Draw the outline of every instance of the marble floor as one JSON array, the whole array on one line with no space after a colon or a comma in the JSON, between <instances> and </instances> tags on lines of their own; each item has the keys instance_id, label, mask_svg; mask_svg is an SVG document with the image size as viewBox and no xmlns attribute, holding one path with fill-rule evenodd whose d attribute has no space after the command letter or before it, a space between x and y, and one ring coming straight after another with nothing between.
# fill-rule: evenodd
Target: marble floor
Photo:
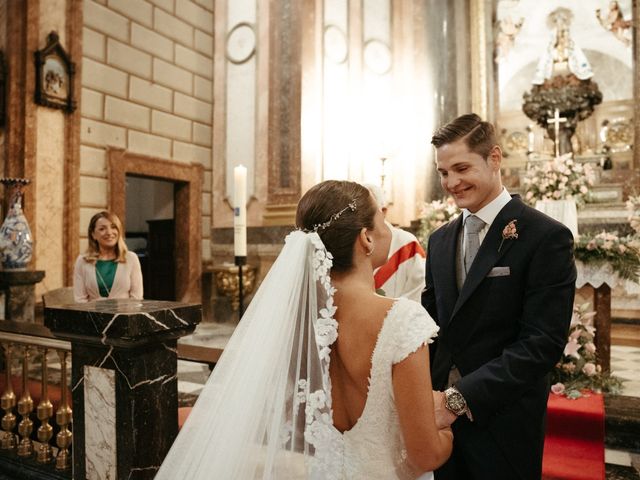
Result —
<instances>
[{"instance_id":1,"label":"marble floor","mask_svg":"<svg viewBox=\"0 0 640 480\"><path fill-rule=\"evenodd\" d=\"M179 340L179 346L186 346L195 347L197 355L197 347L203 347L212 348L221 352L235 329L235 324L204 323L200 323L193 334L184 337ZM199 395L210 373L210 368L206 363L178 360L178 389L179 395L183 398L188 395L193 396Z\"/></svg>"},{"instance_id":2,"label":"marble floor","mask_svg":"<svg viewBox=\"0 0 640 480\"><path fill-rule=\"evenodd\" d=\"M611 351L611 359L612 373L616 376L624 380L622 394L628 396L640 397L640 347L624 346L613 345Z\"/></svg>"},{"instance_id":3,"label":"marble floor","mask_svg":"<svg viewBox=\"0 0 640 480\"><path fill-rule=\"evenodd\" d=\"M196 396L200 393L209 376L210 372L208 366L203 364L189 361L179 360L178 363L178 390L179 394L193 395Z\"/></svg>"}]
</instances>

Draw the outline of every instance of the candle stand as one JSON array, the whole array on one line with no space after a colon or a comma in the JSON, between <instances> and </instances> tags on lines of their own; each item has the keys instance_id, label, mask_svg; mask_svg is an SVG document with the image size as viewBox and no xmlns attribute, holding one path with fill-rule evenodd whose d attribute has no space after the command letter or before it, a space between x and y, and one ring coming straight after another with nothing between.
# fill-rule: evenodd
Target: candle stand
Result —
<instances>
[{"instance_id":1,"label":"candle stand","mask_svg":"<svg viewBox=\"0 0 640 480\"><path fill-rule=\"evenodd\" d=\"M238 284L239 316L239 320L241 319L244 312L244 304L243 271L243 266L246 265L246 256L235 256L235 264L238 268Z\"/></svg>"},{"instance_id":2,"label":"candle stand","mask_svg":"<svg viewBox=\"0 0 640 480\"><path fill-rule=\"evenodd\" d=\"M212 281L217 292L220 297L227 297L230 301L231 310L229 313L228 306L211 313L218 322L225 322L240 311L239 283L239 267L233 263L226 262L212 266L210 270L213 275ZM244 304L244 297L248 297L254 292L257 282L257 267L254 265L246 264L242 266L242 280L243 302Z\"/></svg>"}]
</instances>

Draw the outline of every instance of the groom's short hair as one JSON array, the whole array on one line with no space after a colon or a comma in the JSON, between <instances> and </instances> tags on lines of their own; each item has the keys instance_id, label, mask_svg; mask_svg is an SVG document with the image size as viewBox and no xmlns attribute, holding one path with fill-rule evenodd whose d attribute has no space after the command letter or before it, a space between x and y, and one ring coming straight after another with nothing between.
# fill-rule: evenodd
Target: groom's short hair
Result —
<instances>
[{"instance_id":1,"label":"groom's short hair","mask_svg":"<svg viewBox=\"0 0 640 480\"><path fill-rule=\"evenodd\" d=\"M491 123L484 121L475 113L470 113L458 117L449 123L439 128L432 137L431 143L436 149L462 139L471 152L477 153L486 159L488 157L491 150L497 143L495 128Z\"/></svg>"}]
</instances>

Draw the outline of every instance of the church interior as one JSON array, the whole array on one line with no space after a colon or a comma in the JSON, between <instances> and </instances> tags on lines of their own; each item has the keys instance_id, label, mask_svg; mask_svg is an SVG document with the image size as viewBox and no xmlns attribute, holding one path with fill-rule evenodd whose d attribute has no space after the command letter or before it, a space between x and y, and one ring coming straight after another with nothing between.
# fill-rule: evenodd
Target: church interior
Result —
<instances>
[{"instance_id":1,"label":"church interior","mask_svg":"<svg viewBox=\"0 0 640 480\"><path fill-rule=\"evenodd\" d=\"M430 139L437 127L471 111L495 125L502 151L502 180L507 190L569 226L574 233L577 265L576 316L595 327L593 373L578 363L590 382L571 399L569 363L557 365L560 390L550 395L544 479L640 479L640 148L640 4L629 0L0 0L0 162L2 190L0 241L0 396L0 479L152 479L252 297L280 251L286 235L295 228L296 203L313 185L331 178L379 186L385 197L388 222L414 234L424 244L435 227L457 214L441 187ZM102 211L114 212L122 223L121 237L140 262L145 301L74 304L74 264L90 245L92 216Z\"/></svg>"}]
</instances>

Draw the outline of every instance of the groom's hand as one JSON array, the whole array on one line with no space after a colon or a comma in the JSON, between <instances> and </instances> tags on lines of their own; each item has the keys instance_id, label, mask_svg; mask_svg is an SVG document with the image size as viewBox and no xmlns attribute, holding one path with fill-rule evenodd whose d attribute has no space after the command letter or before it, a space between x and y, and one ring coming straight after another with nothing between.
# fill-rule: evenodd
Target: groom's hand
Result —
<instances>
[{"instance_id":1,"label":"groom's hand","mask_svg":"<svg viewBox=\"0 0 640 480\"><path fill-rule=\"evenodd\" d=\"M457 416L446 408L445 403L445 397L444 392L438 391L433 391L433 395L436 425L438 429L448 428L457 418Z\"/></svg>"}]
</instances>

